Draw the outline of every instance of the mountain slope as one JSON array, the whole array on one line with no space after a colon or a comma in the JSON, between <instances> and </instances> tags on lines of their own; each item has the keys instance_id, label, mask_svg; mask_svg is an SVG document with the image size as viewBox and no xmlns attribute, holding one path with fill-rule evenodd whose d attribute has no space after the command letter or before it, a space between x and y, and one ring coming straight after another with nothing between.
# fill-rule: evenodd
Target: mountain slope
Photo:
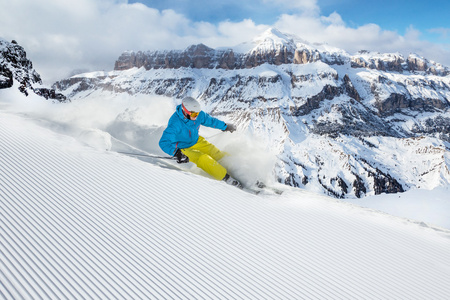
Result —
<instances>
[{"instance_id":1,"label":"mountain slope","mask_svg":"<svg viewBox=\"0 0 450 300\"><path fill-rule=\"evenodd\" d=\"M115 153L96 150L81 145L73 139L38 126L34 121L1 111L0 117L0 197L2 205L0 220L0 297L7 299L34 298L92 298L259 299L343 298L388 299L398 298L419 299L445 299L450 293L450 236L448 232L433 229L299 190L290 189L281 196L256 196L201 176L163 168Z\"/></svg>"}]
</instances>

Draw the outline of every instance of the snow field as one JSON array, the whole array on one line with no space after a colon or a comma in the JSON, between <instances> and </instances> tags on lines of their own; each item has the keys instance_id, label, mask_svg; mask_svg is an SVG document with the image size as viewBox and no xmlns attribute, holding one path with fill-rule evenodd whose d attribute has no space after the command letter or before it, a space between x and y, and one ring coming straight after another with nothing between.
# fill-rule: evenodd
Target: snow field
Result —
<instances>
[{"instance_id":1,"label":"snow field","mask_svg":"<svg viewBox=\"0 0 450 300\"><path fill-rule=\"evenodd\" d=\"M0 236L0 295L6 299L35 298L95 298L252 299L353 298L376 299L397 298L420 299L445 299L450 292L450 237L448 232L436 230L301 190L289 189L281 196L256 196L202 176L163 168L115 153L84 146L71 137L45 129L22 117L0 112L0 198L2 202Z\"/></svg>"}]
</instances>

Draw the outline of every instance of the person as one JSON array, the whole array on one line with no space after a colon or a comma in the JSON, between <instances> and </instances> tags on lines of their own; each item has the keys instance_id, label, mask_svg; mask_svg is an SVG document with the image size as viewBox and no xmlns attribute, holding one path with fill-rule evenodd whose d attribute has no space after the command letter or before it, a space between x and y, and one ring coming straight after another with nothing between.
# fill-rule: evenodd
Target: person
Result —
<instances>
[{"instance_id":1,"label":"person","mask_svg":"<svg viewBox=\"0 0 450 300\"><path fill-rule=\"evenodd\" d=\"M236 129L233 124L228 124L218 119L213 117L201 110L201 105L197 100L191 97L185 97L180 105L176 106L176 110L169 120L167 128L165 129L159 142L160 148L166 153L177 158L177 163L186 163L190 161L194 163L200 168L217 180L222 180L229 184L242 188L241 183L229 175L226 169L218 162L227 154L209 142L203 137L199 135L199 129L201 125L233 133Z\"/></svg>"}]
</instances>

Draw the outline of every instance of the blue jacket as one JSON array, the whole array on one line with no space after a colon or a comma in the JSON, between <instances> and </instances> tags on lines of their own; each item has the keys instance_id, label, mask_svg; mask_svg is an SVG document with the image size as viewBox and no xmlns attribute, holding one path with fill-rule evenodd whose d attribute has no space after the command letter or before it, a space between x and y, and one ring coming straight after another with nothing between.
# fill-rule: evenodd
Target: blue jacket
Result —
<instances>
[{"instance_id":1,"label":"blue jacket","mask_svg":"<svg viewBox=\"0 0 450 300\"><path fill-rule=\"evenodd\" d=\"M167 128L164 131L159 143L160 148L166 153L172 156L175 155L176 151L179 149L189 148L197 143L199 136L199 129L201 125L222 130L225 130L227 127L226 123L213 117L202 111L199 114L195 121L187 119L183 114L181 105L178 105L175 112L169 120Z\"/></svg>"}]
</instances>

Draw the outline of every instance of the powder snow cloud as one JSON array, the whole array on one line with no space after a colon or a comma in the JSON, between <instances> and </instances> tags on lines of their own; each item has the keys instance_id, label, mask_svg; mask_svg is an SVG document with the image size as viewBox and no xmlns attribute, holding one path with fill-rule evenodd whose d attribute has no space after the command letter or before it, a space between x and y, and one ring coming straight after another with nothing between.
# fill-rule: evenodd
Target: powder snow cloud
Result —
<instances>
[{"instance_id":1,"label":"powder snow cloud","mask_svg":"<svg viewBox=\"0 0 450 300\"><path fill-rule=\"evenodd\" d=\"M159 10L140 3L131 4L124 0L80 0L75 2L70 0L21 0L9 1L1 0L0 5L0 37L9 40L14 39L25 48L36 69L42 76L45 83L50 83L74 73L98 70L111 70L117 57L125 50L146 50L183 49L192 44L203 43L211 47L233 46L249 40L270 27L275 27L283 32L291 33L311 42L325 42L330 45L339 47L351 53L363 49L384 52L400 52L406 55L413 52L450 66L450 51L437 44L421 40L421 32L410 27L405 35L386 30L375 24L368 24L357 27L349 27L337 12L326 16L320 14L320 9L316 0L289 1L283 0L265 0L253 1L263 5L277 5L289 12L278 16L274 24L260 24L249 18L238 21L223 20L216 23L194 21L172 9Z\"/></svg>"}]
</instances>

